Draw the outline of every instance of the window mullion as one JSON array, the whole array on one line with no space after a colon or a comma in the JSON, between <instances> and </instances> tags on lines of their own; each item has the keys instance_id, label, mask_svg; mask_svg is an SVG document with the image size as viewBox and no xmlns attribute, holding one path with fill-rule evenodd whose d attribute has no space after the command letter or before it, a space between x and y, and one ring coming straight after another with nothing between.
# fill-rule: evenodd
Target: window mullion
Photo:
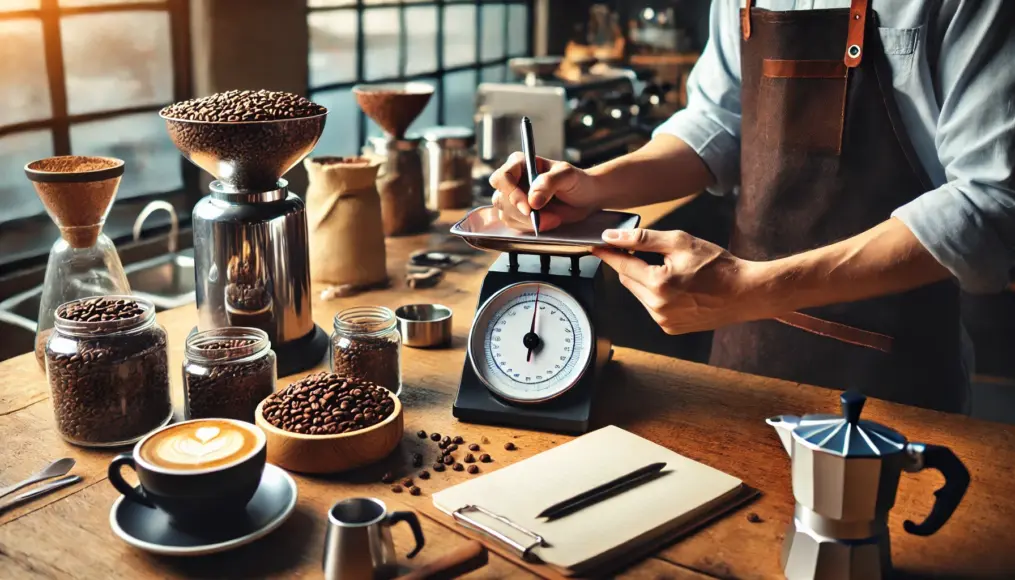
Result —
<instances>
[{"instance_id":1,"label":"window mullion","mask_svg":"<svg viewBox=\"0 0 1015 580\"><path fill-rule=\"evenodd\" d=\"M52 133L54 155L67 155L71 153L69 130L66 83L65 77L58 0L41 0L40 7L46 64L53 118Z\"/></svg>"}]
</instances>

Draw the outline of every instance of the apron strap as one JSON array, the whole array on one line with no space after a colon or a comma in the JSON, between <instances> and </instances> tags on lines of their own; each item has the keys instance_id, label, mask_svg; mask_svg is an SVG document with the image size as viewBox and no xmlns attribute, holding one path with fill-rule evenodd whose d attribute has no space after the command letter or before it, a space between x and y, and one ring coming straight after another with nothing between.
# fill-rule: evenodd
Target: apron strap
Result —
<instances>
[{"instance_id":1,"label":"apron strap","mask_svg":"<svg viewBox=\"0 0 1015 580\"><path fill-rule=\"evenodd\" d=\"M861 62L864 43L865 24L867 20L868 0L852 0L851 4L844 62L848 68L856 68Z\"/></svg>"},{"instance_id":2,"label":"apron strap","mask_svg":"<svg viewBox=\"0 0 1015 580\"><path fill-rule=\"evenodd\" d=\"M751 35L751 17L750 15L751 9L754 4L755 0L745 0L745 6L742 13L742 19L741 23L743 40L748 40Z\"/></svg>"}]
</instances>

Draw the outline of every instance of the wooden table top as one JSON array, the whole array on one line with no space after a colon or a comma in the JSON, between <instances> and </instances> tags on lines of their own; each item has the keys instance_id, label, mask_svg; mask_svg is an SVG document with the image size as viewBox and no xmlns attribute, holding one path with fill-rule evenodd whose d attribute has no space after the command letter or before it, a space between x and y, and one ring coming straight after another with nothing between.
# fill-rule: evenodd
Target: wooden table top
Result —
<instances>
[{"instance_id":1,"label":"wooden table top","mask_svg":"<svg viewBox=\"0 0 1015 580\"><path fill-rule=\"evenodd\" d=\"M495 463L482 466L492 470L569 440L566 436L456 422L450 411L465 355L464 345L483 274L494 256L480 253L450 272L435 288L411 291L400 285L407 255L413 250L442 243L445 236L435 233L388 240L388 269L395 284L389 289L326 302L314 298L314 319L329 332L334 313L352 305L378 304L393 307L410 302L439 302L454 309L453 347L441 350L403 349L405 432L402 444L386 461L355 472L325 477L294 476L299 486L298 510L280 529L254 544L226 553L198 558L159 557L131 548L114 536L108 524L109 508L118 494L106 480L106 468L114 452L78 448L65 443L55 431L48 386L31 353L0 363L0 474L3 483L17 482L57 457L74 456L83 482L0 515L0 578L319 577L327 508L335 501L352 496L377 496L395 509L414 509L421 513L428 546L412 563L428 563L466 540L463 530L433 508L430 494L469 477L463 472L434 473L419 497L393 494L379 479L389 469L399 476L414 475L408 457L425 450L428 465L436 455L432 443L418 440L417 430L463 436L470 441L488 438ZM742 374L618 347L601 390L599 425L613 423L737 477L762 492L760 499L621 572L620 576L642 578L779 577L778 553L792 513L789 460L765 417L785 413L837 412L837 397L834 391ZM968 494L950 522L936 535L922 539L903 532L904 519L923 521L942 479L935 471L902 475L898 501L890 517L894 562L904 572L941 577L1015 577L1015 543L1010 530L1015 517L1015 427L872 400L865 406L865 417L891 426L912 440L949 446L965 462L973 478ZM170 336L170 367L181 369L184 339L197 317L190 306L158 315ZM523 566L499 550L475 577L553 576L548 570ZM680 204L675 202L641 209L648 225ZM412 540L400 525L395 530L396 549L404 555ZM442 232L462 212L446 212L433 231ZM180 372L172 373L174 405L180 409ZM514 441L518 451L504 451L506 441ZM761 517L759 522L747 521L750 511Z\"/></svg>"}]
</instances>

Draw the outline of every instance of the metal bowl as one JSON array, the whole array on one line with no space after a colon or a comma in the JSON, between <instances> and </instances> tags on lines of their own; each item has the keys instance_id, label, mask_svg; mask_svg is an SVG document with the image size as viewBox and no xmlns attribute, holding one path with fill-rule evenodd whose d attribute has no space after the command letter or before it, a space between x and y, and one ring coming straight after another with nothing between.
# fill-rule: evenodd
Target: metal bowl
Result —
<instances>
[{"instance_id":1,"label":"metal bowl","mask_svg":"<svg viewBox=\"0 0 1015 580\"><path fill-rule=\"evenodd\" d=\"M445 306L437 304L414 304L400 306L395 312L403 343L407 346L420 348L444 346L450 343L452 335L452 310Z\"/></svg>"}]
</instances>

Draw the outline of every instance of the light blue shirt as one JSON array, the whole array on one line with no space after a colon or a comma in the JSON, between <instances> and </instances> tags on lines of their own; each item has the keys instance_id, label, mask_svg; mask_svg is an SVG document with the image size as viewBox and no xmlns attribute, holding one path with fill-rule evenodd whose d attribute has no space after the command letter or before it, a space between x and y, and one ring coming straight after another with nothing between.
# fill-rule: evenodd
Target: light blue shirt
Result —
<instances>
[{"instance_id":1,"label":"light blue shirt","mask_svg":"<svg viewBox=\"0 0 1015 580\"><path fill-rule=\"evenodd\" d=\"M931 254L952 272L964 289L973 292L996 292L1005 287L1015 254L1015 0L874 0L871 5L879 17L880 33L892 71L894 90L902 121L934 188L891 214L904 222ZM703 159L718 182L710 191L716 194L734 193L740 178L740 51L741 33L739 10L744 0L713 0L710 18L710 38L687 83L688 106L661 125L655 132L672 134L687 142ZM773 10L849 8L850 0L757 0L756 6Z\"/></svg>"}]
</instances>

